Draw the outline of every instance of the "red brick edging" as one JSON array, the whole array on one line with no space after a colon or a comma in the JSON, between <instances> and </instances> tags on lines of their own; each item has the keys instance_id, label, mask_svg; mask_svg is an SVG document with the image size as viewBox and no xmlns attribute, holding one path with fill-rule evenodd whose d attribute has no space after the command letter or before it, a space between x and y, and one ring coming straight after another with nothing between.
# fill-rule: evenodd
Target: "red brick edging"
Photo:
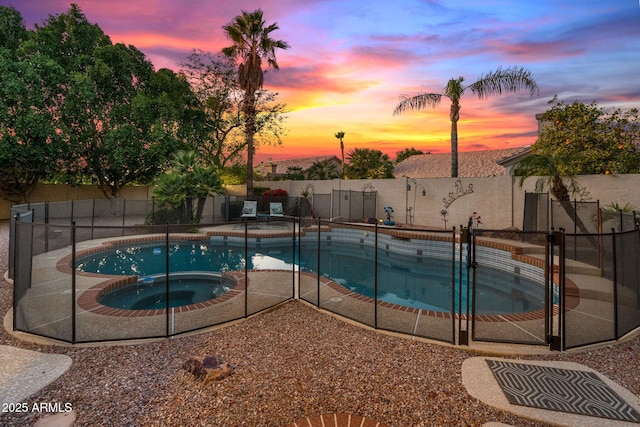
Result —
<instances>
[{"instance_id":1,"label":"red brick edging","mask_svg":"<svg viewBox=\"0 0 640 427\"><path fill-rule=\"evenodd\" d=\"M286 427L390 427L386 424L382 423L354 414L337 413L335 414L325 414L307 417L301 419Z\"/></svg>"},{"instance_id":2,"label":"red brick edging","mask_svg":"<svg viewBox=\"0 0 640 427\"><path fill-rule=\"evenodd\" d=\"M115 289L138 281L138 276L125 276L125 278L117 279L109 279L96 285L85 291L79 297L77 302L80 307L95 314L109 316L132 317L154 316L166 314L166 309L144 310L135 310L112 308L99 303L99 299L105 294ZM234 287L224 294L215 298L198 303L174 307L171 309L175 313L180 313L187 312L219 304L229 300L243 293L246 286L246 280L243 272L232 271L222 273L222 279L234 283ZM97 277L101 275L92 274Z\"/></svg>"}]
</instances>

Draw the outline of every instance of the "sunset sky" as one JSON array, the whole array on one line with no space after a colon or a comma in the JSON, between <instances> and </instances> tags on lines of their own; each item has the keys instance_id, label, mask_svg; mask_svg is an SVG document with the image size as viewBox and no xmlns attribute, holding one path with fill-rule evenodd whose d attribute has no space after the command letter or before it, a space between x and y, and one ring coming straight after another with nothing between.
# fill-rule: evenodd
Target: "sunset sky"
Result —
<instances>
[{"instance_id":1,"label":"sunset sky","mask_svg":"<svg viewBox=\"0 0 640 427\"><path fill-rule=\"evenodd\" d=\"M271 35L289 43L290 49L276 52L280 70L267 73L264 87L279 93L279 100L287 105L287 134L281 147L260 146L255 159L260 160L340 154L339 143L333 134L344 130L346 151L356 148L377 148L394 158L397 151L410 147L435 153L450 151L449 103L446 97L438 108L392 116L400 95L413 95L420 91L441 93L448 79L463 76L468 84L499 66L521 65L531 70L540 87L540 95L532 98L525 92L476 100L470 92L462 97L461 119L458 124L460 151L516 147L535 143L537 126L535 115L546 110L553 95L564 101L598 102L600 106L640 107L640 6L638 0L525 1L509 0L262 0L75 0L89 21L98 24L114 43L132 44L146 54L157 69L167 67L176 70L194 49L215 52L230 44L221 28L244 10L263 9L267 25L276 21L280 28ZM0 0L3 6L13 5L22 15L29 29L51 16L67 12L71 2L60 0Z\"/></svg>"}]
</instances>

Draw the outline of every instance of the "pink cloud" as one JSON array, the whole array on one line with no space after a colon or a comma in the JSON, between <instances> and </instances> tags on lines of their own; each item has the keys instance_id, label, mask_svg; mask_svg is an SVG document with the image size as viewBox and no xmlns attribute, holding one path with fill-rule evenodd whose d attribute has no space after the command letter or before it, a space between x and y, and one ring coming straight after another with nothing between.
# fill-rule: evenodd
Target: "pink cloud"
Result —
<instances>
[{"instance_id":1,"label":"pink cloud","mask_svg":"<svg viewBox=\"0 0 640 427\"><path fill-rule=\"evenodd\" d=\"M513 43L503 40L488 40L487 43L491 50L498 52L502 56L516 60L521 63L528 63L542 61L548 61L552 59L560 59L578 56L584 54L584 49L576 47L562 41L536 42L527 42Z\"/></svg>"}]
</instances>

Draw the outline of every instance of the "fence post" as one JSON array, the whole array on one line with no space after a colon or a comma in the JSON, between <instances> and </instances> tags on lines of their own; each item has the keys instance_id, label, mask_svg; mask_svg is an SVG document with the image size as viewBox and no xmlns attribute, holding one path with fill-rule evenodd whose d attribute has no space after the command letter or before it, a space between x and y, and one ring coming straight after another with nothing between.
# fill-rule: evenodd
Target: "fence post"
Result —
<instances>
[{"instance_id":1,"label":"fence post","mask_svg":"<svg viewBox=\"0 0 640 427\"><path fill-rule=\"evenodd\" d=\"M476 259L476 229L472 227L471 219L468 224L469 232L469 242L467 248L468 255L467 270L467 313L469 309L469 299L471 299L471 305L472 321L471 326L473 339L475 336L476 325L477 299L476 278L476 270L478 266ZM470 294L472 298L468 298Z\"/></svg>"},{"instance_id":2,"label":"fence post","mask_svg":"<svg viewBox=\"0 0 640 427\"><path fill-rule=\"evenodd\" d=\"M316 306L320 308L320 284L321 258L320 254L321 246L321 233L320 235L321 220L319 216L317 224L317 270L316 274L317 278L317 299Z\"/></svg>"},{"instance_id":3,"label":"fence post","mask_svg":"<svg viewBox=\"0 0 640 427\"><path fill-rule=\"evenodd\" d=\"M616 238L616 234L615 229L612 228L612 253L613 275L613 297L614 319L614 339L619 339L618 320L618 291L617 293L618 285L617 287L618 281L617 266L618 262L617 257Z\"/></svg>"},{"instance_id":4,"label":"fence post","mask_svg":"<svg viewBox=\"0 0 640 427\"><path fill-rule=\"evenodd\" d=\"M296 296L296 289L295 285L296 277L296 256L297 258L296 249L296 217L293 217L292 230L293 228L292 239L292 293L293 299L297 299ZM299 257L298 262L299 264Z\"/></svg>"},{"instance_id":5,"label":"fence post","mask_svg":"<svg viewBox=\"0 0 640 427\"><path fill-rule=\"evenodd\" d=\"M376 221L374 228L375 232L374 233L374 328L378 330L378 231L378 221Z\"/></svg>"},{"instance_id":6,"label":"fence post","mask_svg":"<svg viewBox=\"0 0 640 427\"><path fill-rule=\"evenodd\" d=\"M46 201L44 206L45 214L45 220L44 218L45 224L44 228L45 232L45 252L48 252L49 234L49 203L50 202Z\"/></svg>"},{"instance_id":7,"label":"fence post","mask_svg":"<svg viewBox=\"0 0 640 427\"><path fill-rule=\"evenodd\" d=\"M71 305L72 327L72 343L75 344L76 342L76 302L75 298L76 292L76 224L74 220L71 225L72 254L71 268L72 274L71 283L72 287L71 298Z\"/></svg>"},{"instance_id":8,"label":"fence post","mask_svg":"<svg viewBox=\"0 0 640 427\"><path fill-rule=\"evenodd\" d=\"M245 229L244 232L244 249L245 263L244 267L245 283L245 295L244 314L244 318L248 317L248 299L249 283L248 266L249 262L248 249L248 222L246 219L244 222Z\"/></svg>"},{"instance_id":9,"label":"fence post","mask_svg":"<svg viewBox=\"0 0 640 427\"><path fill-rule=\"evenodd\" d=\"M460 273L458 277L459 290L458 297L458 309L456 310L456 291L456 264L455 260L456 254L456 227L452 226L452 255L451 262L452 310L452 341L455 345L455 335L456 331L455 327L456 313L457 311L458 325L458 345L468 345L468 326L469 318L467 312L466 321L466 326L464 331L462 331L462 317L463 313L462 308L462 269L461 265L462 261L462 244L463 242L462 233L459 242L459 267Z\"/></svg>"},{"instance_id":10,"label":"fence post","mask_svg":"<svg viewBox=\"0 0 640 427\"><path fill-rule=\"evenodd\" d=\"M13 258L12 262L13 274L10 276L13 280L13 303L12 307L13 317L13 331L16 331L18 306L18 291L17 287L20 283L17 277L19 277L19 273L17 272L17 268L19 268L19 258L18 256L20 227L20 213L16 213L14 218L15 218L14 228L13 243Z\"/></svg>"},{"instance_id":11,"label":"fence post","mask_svg":"<svg viewBox=\"0 0 640 427\"><path fill-rule=\"evenodd\" d=\"M168 220L166 224L165 235L165 282L166 302L165 306L166 316L165 334L168 338L170 329L169 320L169 315L170 299L169 295L170 287L170 261L169 250L170 246L169 241L169 224Z\"/></svg>"},{"instance_id":12,"label":"fence post","mask_svg":"<svg viewBox=\"0 0 640 427\"><path fill-rule=\"evenodd\" d=\"M559 302L558 325L558 332L560 336L554 338L551 344L551 350L563 351L566 343L566 323L564 317L566 312L565 308L566 304L566 235L564 229L560 228L559 239L559 253L558 257L559 261Z\"/></svg>"}]
</instances>

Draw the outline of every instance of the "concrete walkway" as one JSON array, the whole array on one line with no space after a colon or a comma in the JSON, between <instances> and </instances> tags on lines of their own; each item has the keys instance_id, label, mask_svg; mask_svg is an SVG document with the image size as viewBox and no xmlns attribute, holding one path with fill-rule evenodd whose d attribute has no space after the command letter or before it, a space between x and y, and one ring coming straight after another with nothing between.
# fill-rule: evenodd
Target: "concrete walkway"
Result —
<instances>
[{"instance_id":1,"label":"concrete walkway","mask_svg":"<svg viewBox=\"0 0 640 427\"><path fill-rule=\"evenodd\" d=\"M559 426L601 427L605 425L613 427L638 426L639 423L619 421L607 418L589 416L528 406L523 406L510 403L488 364L486 360L493 360L573 371L577 371L595 374L601 380L623 401L637 412L640 412L640 398L603 375L581 364L570 362L541 361L525 360L512 360L499 358L473 357L463 361L462 372L462 381L469 394L484 403L497 409L533 420ZM538 389L537 398L541 398L546 393L552 394L556 392L563 394L564 403L580 405L580 400L571 401L571 392L565 389L561 390L553 390L552 384L547 383L549 390Z\"/></svg>"},{"instance_id":2,"label":"concrete walkway","mask_svg":"<svg viewBox=\"0 0 640 427\"><path fill-rule=\"evenodd\" d=\"M65 355L43 353L4 345L0 345L0 403L4 404L25 402L31 396L55 380L70 368L72 361L70 357Z\"/></svg>"}]
</instances>

